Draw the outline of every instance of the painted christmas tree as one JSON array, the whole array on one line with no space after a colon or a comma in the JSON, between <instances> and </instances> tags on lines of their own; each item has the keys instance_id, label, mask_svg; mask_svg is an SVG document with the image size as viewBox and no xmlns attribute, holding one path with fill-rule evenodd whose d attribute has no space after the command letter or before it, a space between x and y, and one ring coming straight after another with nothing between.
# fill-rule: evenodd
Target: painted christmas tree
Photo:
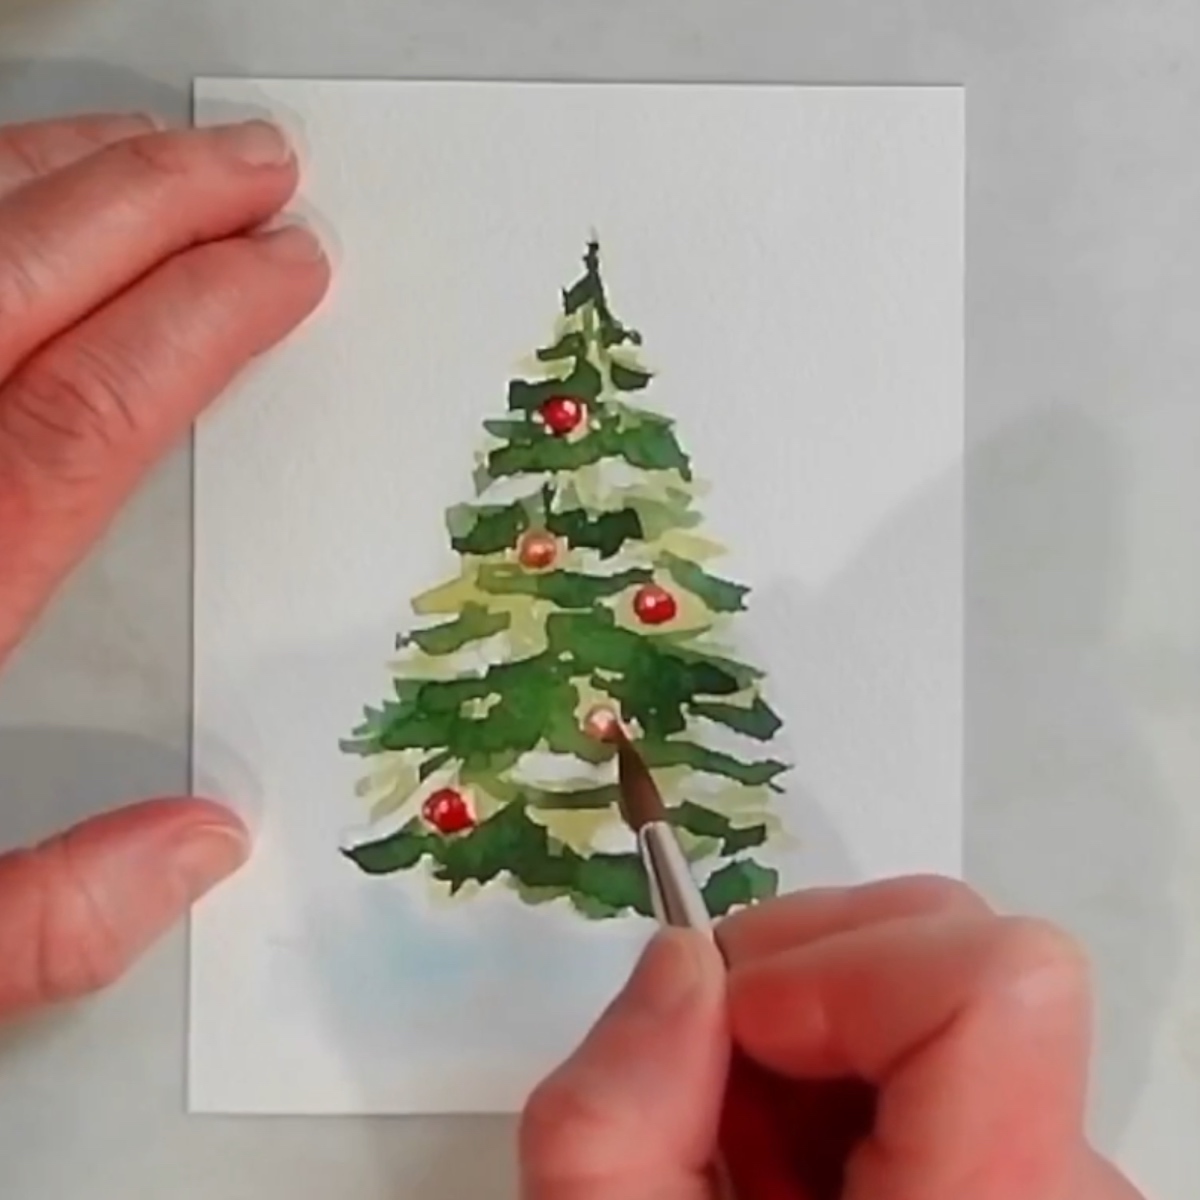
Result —
<instances>
[{"instance_id":1,"label":"painted christmas tree","mask_svg":"<svg viewBox=\"0 0 1200 1200\"><path fill-rule=\"evenodd\" d=\"M762 694L763 673L741 660L728 639L733 616L745 610L748 589L709 572L722 547L697 534L699 487L671 420L641 403L653 376L640 360L641 336L614 317L602 282L598 244L588 245L582 275L562 296L562 313L549 346L539 350L527 376L509 382L506 415L484 423L489 442L478 458L474 500L447 513L450 547L461 559L456 577L411 602L421 626L398 639L390 697L371 709L342 748L368 762L359 791L378 833L342 852L370 875L422 869L451 894L473 885L506 884L530 905L565 898L590 919L651 912L644 875L618 813L614 750L601 736L610 721L621 718L654 773L714 916L774 893L778 876L753 853L782 833L770 801L787 766L765 754L781 722Z\"/></svg>"}]
</instances>

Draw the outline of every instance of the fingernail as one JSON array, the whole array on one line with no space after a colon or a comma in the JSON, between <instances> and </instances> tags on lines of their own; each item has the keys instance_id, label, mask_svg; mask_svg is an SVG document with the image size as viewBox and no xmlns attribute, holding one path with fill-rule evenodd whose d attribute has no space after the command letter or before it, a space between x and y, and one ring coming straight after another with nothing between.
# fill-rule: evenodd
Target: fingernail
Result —
<instances>
[{"instance_id":1,"label":"fingernail","mask_svg":"<svg viewBox=\"0 0 1200 1200\"><path fill-rule=\"evenodd\" d=\"M701 987L703 975L699 951L703 949L696 940L700 935L688 931L671 929L658 932L645 949L618 1001L626 1011L634 1009L648 1017L659 1020L672 1016L688 1006Z\"/></svg>"},{"instance_id":2,"label":"fingernail","mask_svg":"<svg viewBox=\"0 0 1200 1200\"><path fill-rule=\"evenodd\" d=\"M281 130L271 123L261 120L253 120L237 124L214 127L213 134L224 148L247 165L258 167L282 165L292 157L292 151Z\"/></svg>"},{"instance_id":3,"label":"fingernail","mask_svg":"<svg viewBox=\"0 0 1200 1200\"><path fill-rule=\"evenodd\" d=\"M316 236L302 225L290 225L281 228L260 233L254 236L264 251L277 261L297 263L318 261L324 257L324 250Z\"/></svg>"},{"instance_id":4,"label":"fingernail","mask_svg":"<svg viewBox=\"0 0 1200 1200\"><path fill-rule=\"evenodd\" d=\"M181 880L189 900L197 900L243 865L249 854L248 838L235 828L224 824L192 826L170 850L171 865Z\"/></svg>"}]
</instances>

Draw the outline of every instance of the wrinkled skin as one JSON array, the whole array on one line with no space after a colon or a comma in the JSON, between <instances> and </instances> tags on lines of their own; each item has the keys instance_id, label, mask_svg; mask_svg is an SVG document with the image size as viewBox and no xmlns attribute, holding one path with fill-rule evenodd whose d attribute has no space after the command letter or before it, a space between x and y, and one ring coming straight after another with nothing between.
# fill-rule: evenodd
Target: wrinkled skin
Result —
<instances>
[{"instance_id":1,"label":"wrinkled skin","mask_svg":"<svg viewBox=\"0 0 1200 1200\"><path fill-rule=\"evenodd\" d=\"M523 1114L522 1149L525 1200L709 1200L705 1166L712 1154L732 1039L773 1081L770 1113L753 1110L746 1136L757 1146L751 1196L766 1200L1141 1200L1137 1191L1087 1145L1083 1129L1091 1008L1087 966L1078 948L1060 931L1042 922L997 916L965 885L940 878L904 878L861 887L797 893L732 916L718 930L729 971L711 942L689 931L668 931L652 941L630 981L571 1059L536 1090Z\"/></svg>"},{"instance_id":2,"label":"wrinkled skin","mask_svg":"<svg viewBox=\"0 0 1200 1200\"><path fill-rule=\"evenodd\" d=\"M573 1057L533 1093L521 1124L522 1187L527 1200L702 1200L732 1040L777 1075L770 1115L753 1128L761 1200L1140 1200L1134 1188L1088 1147L1082 1131L1091 1010L1087 965L1068 937L1039 922L998 917L964 886L939 879L912 879L786 897L729 919L720 929L729 972L711 943L678 931L655 938L628 984ZM329 266L316 241L304 230L262 231L297 186L297 162L277 133L262 125L172 133L139 116L95 116L0 129L0 668L136 484L245 364L277 343L316 307L329 284ZM0 1020L83 995L111 982L200 896L240 866L249 852L248 831L219 801L192 797L147 799L0 859Z\"/></svg>"},{"instance_id":3,"label":"wrinkled skin","mask_svg":"<svg viewBox=\"0 0 1200 1200\"><path fill-rule=\"evenodd\" d=\"M158 131L146 118L102 116L0 129L0 668L10 656L61 580L102 533L129 492L243 366L278 341L315 307L327 287L329 269L317 244L306 231L254 233L285 204L297 184L297 162L280 136L265 126L216 132ZM248 833L222 805L184 796L146 801L92 820L39 846L0 858L0 1019L89 991L111 981L196 898L245 860Z\"/></svg>"}]
</instances>

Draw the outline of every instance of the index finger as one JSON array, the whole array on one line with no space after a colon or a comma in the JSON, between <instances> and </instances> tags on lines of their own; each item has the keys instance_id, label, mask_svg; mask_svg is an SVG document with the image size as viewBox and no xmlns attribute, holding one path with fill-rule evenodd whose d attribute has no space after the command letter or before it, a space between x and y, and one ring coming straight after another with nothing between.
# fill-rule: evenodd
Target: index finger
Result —
<instances>
[{"instance_id":1,"label":"index finger","mask_svg":"<svg viewBox=\"0 0 1200 1200\"><path fill-rule=\"evenodd\" d=\"M38 120L7 125L0 129L0 197L27 183L77 162L114 143L151 132L160 126L150 115L117 113L111 114L96 113L61 119Z\"/></svg>"},{"instance_id":2,"label":"index finger","mask_svg":"<svg viewBox=\"0 0 1200 1200\"><path fill-rule=\"evenodd\" d=\"M919 1194L927 1200L998 1200L1015 1195L1041 1198L1061 1194L1081 1144L1090 1031L1087 973L1082 955L1063 934L1041 923L1010 918L935 915L875 923L735 967L729 982L734 1038L754 1057L773 1071L800 1079L857 1076L880 1085L879 1108L874 1132L852 1161L848 1200L894 1200Z\"/></svg>"},{"instance_id":3,"label":"index finger","mask_svg":"<svg viewBox=\"0 0 1200 1200\"><path fill-rule=\"evenodd\" d=\"M315 239L301 228L286 229L210 243L174 257L28 360L0 391L0 619L0 662L36 617L59 580L101 534L124 499L152 465L251 359L276 344L317 306L329 281L329 267Z\"/></svg>"},{"instance_id":4,"label":"index finger","mask_svg":"<svg viewBox=\"0 0 1200 1200\"><path fill-rule=\"evenodd\" d=\"M719 923L719 938L723 953L731 964L740 964L883 921L927 915L985 916L992 911L982 897L958 879L933 875L909 875L848 887L835 887L803 890L739 911Z\"/></svg>"},{"instance_id":5,"label":"index finger","mask_svg":"<svg viewBox=\"0 0 1200 1200\"><path fill-rule=\"evenodd\" d=\"M238 233L267 219L287 201L297 183L297 165L282 132L264 121L229 126L148 134L119 142L23 186L0 200L0 378L52 337L82 318L173 255L193 245Z\"/></svg>"}]
</instances>

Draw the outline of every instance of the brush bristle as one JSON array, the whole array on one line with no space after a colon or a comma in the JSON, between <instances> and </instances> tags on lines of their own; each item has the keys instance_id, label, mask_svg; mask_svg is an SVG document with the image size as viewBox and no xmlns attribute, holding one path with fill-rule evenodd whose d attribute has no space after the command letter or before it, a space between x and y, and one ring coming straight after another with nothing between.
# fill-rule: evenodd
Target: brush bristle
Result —
<instances>
[{"instance_id":1,"label":"brush bristle","mask_svg":"<svg viewBox=\"0 0 1200 1200\"><path fill-rule=\"evenodd\" d=\"M656 785L642 759L620 727L612 739L617 744L620 794L620 810L623 818L635 834L645 826L654 822L666 820L666 811Z\"/></svg>"}]
</instances>

